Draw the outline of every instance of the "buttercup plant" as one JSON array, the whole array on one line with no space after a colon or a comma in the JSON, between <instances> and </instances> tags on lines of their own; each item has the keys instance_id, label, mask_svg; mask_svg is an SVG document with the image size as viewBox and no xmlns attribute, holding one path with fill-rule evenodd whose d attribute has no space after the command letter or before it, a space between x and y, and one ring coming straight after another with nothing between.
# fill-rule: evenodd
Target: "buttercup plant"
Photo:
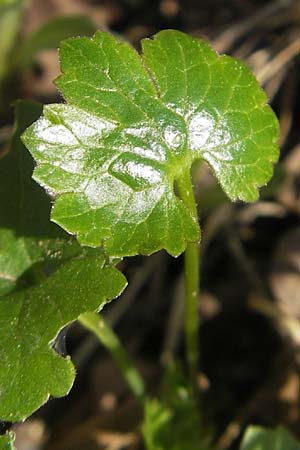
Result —
<instances>
[{"instance_id":1,"label":"buttercup plant","mask_svg":"<svg viewBox=\"0 0 300 450\"><path fill-rule=\"evenodd\" d=\"M74 369L70 360L60 357L50 346L59 331L68 323L77 319L96 334L116 359L135 395L143 401L146 397L143 381L131 362L117 337L97 312L109 299L119 296L127 282L114 265L121 258L140 254L145 255L164 249L174 257L184 252L185 276L185 330L186 354L191 382L195 385L199 359L198 340L199 250L200 232L197 209L190 170L196 161L204 161L209 164L222 188L231 200L257 201L259 188L272 177L273 165L278 158L278 122L255 78L244 64L228 56L220 56L205 42L174 30L166 30L142 42L141 56L129 45L104 32L98 32L91 38L73 38L62 42L60 50L61 74L56 83L66 102L44 106L43 115L23 133L22 139L35 161L33 179L44 188L52 200L51 223L48 218L49 202L45 193L29 179L32 163L21 144L5 158L11 166L13 158L28 159L26 176L18 182L22 195L16 187L16 202L24 200L24 186L34 191L38 200L47 205L36 233L28 230L37 221L37 208L30 214L24 208L24 217L20 217L11 204L4 205L3 209L14 232L6 231L8 257L19 256L26 250L27 260L22 267L11 265L10 281L2 286L4 296L0 303L0 338L2 347L0 353L4 366L0 371L0 419L12 421L24 420L51 396L67 395L74 381ZM16 137L41 114L38 105L20 103L16 118L22 123L16 131ZM26 271L32 272L36 284L14 293L17 279ZM26 109L32 112L30 118L19 120ZM44 268L48 263L51 267L47 275ZM6 179L6 190L12 181ZM76 236L78 243L69 236Z\"/></svg>"}]
</instances>

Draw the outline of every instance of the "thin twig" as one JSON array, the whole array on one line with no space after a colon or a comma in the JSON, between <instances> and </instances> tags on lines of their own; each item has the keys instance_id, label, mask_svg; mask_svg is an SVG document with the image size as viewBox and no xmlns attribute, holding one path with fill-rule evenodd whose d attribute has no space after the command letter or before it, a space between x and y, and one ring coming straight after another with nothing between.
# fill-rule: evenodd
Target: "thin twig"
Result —
<instances>
[{"instance_id":1,"label":"thin twig","mask_svg":"<svg viewBox=\"0 0 300 450\"><path fill-rule=\"evenodd\" d=\"M112 306L110 311L103 316L112 327L115 327L129 308L135 299L137 295L155 269L159 255L155 255L145 261L141 268L137 270L132 280L127 289L120 299ZM93 334L89 334L82 342L72 358L77 370L81 370L80 369L99 346L99 342Z\"/></svg>"},{"instance_id":2,"label":"thin twig","mask_svg":"<svg viewBox=\"0 0 300 450\"><path fill-rule=\"evenodd\" d=\"M300 39L298 38L295 40L283 50L280 52L271 60L258 72L256 74L258 81L263 85L269 80L287 64L296 56L300 54Z\"/></svg>"},{"instance_id":3,"label":"thin twig","mask_svg":"<svg viewBox=\"0 0 300 450\"><path fill-rule=\"evenodd\" d=\"M144 263L141 268L137 269L136 273L119 302L116 302L113 306L105 315L105 319L111 326L115 327L129 308L135 299L137 295L156 268L158 263L158 261L161 256L160 254L156 254L146 259Z\"/></svg>"},{"instance_id":4,"label":"thin twig","mask_svg":"<svg viewBox=\"0 0 300 450\"><path fill-rule=\"evenodd\" d=\"M269 17L278 12L283 8L288 8L293 2L293 0L278 0L276 1L271 1L265 6L258 10L254 15L247 19L239 22L230 26L213 41L213 46L217 51L221 52L228 51L237 40L248 33L249 31L253 32L256 27L264 23Z\"/></svg>"}]
</instances>

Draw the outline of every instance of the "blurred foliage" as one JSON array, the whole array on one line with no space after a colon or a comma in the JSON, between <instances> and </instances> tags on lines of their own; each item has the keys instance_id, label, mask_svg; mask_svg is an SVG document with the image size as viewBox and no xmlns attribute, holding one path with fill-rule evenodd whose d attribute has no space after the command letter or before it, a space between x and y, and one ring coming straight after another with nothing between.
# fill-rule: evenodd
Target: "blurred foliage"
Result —
<instances>
[{"instance_id":1,"label":"blurred foliage","mask_svg":"<svg viewBox=\"0 0 300 450\"><path fill-rule=\"evenodd\" d=\"M162 394L160 400L154 399L146 400L144 420L142 427L142 431L147 450L212 450L211 441L211 435L209 427L201 425L202 421L199 411L199 406L192 392L192 388L187 381L180 369L176 365L171 365L167 370L163 384Z\"/></svg>"},{"instance_id":2,"label":"blurred foliage","mask_svg":"<svg viewBox=\"0 0 300 450\"><path fill-rule=\"evenodd\" d=\"M10 432L2 436L0 436L0 450L15 450L14 444L15 438L15 437L14 433Z\"/></svg>"},{"instance_id":3,"label":"blurred foliage","mask_svg":"<svg viewBox=\"0 0 300 450\"><path fill-rule=\"evenodd\" d=\"M295 439L291 434L282 427L278 427L277 429L273 430L268 430L258 426L250 426L246 431L241 446L241 450L300 450L300 442Z\"/></svg>"},{"instance_id":4,"label":"blurred foliage","mask_svg":"<svg viewBox=\"0 0 300 450\"><path fill-rule=\"evenodd\" d=\"M61 40L75 36L83 36L92 35L96 30L95 25L90 18L82 15L57 16L51 19L42 25L30 35L24 39L21 32L25 8L28 2L20 0L7 0L0 3L0 123L6 122L7 112L10 108L10 104L19 94L18 83L20 79L33 65L35 57L40 51L47 49L57 49Z\"/></svg>"}]
</instances>

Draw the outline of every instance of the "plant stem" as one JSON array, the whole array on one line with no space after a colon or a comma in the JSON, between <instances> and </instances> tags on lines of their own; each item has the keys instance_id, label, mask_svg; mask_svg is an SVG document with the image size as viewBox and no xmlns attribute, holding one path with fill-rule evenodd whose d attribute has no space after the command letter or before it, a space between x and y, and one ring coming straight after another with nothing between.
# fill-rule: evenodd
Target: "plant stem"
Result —
<instances>
[{"instance_id":1,"label":"plant stem","mask_svg":"<svg viewBox=\"0 0 300 450\"><path fill-rule=\"evenodd\" d=\"M200 321L199 318L198 302L199 288L199 248L198 243L191 243L187 245L184 257L185 259L185 334L187 358L190 372L192 380L196 380L198 368L199 352L198 337Z\"/></svg>"},{"instance_id":2,"label":"plant stem","mask_svg":"<svg viewBox=\"0 0 300 450\"><path fill-rule=\"evenodd\" d=\"M200 323L198 306L199 288L200 255L199 246L199 242L193 242L188 244L185 252L184 259L185 269L184 267L185 285L185 337L186 353L191 379L196 384L196 380L198 368L199 354L198 336ZM190 172L188 170L177 183L179 194L181 198L189 209L196 221L198 222L197 208L191 180Z\"/></svg>"},{"instance_id":3,"label":"plant stem","mask_svg":"<svg viewBox=\"0 0 300 450\"><path fill-rule=\"evenodd\" d=\"M132 362L118 337L110 326L99 313L88 312L79 316L78 320L82 325L95 334L103 345L112 355L117 364L121 370L124 377L131 390L137 399L143 401L146 395L144 382L142 377L137 369Z\"/></svg>"}]
</instances>

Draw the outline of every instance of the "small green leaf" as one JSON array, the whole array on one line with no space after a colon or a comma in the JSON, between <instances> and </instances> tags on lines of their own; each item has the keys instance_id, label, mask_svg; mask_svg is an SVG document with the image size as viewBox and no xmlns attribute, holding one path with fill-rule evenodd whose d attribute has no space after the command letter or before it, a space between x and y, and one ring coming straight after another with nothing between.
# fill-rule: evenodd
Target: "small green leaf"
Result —
<instances>
[{"instance_id":1,"label":"small green leaf","mask_svg":"<svg viewBox=\"0 0 300 450\"><path fill-rule=\"evenodd\" d=\"M142 426L142 432L146 449L147 450L166 450L165 446L165 435L167 434L166 430L171 427L172 412L165 406L156 399L149 399L145 402L144 411L144 418Z\"/></svg>"},{"instance_id":2,"label":"small green leaf","mask_svg":"<svg viewBox=\"0 0 300 450\"><path fill-rule=\"evenodd\" d=\"M15 438L15 437L14 433L10 432L2 436L0 436L0 450L15 450L14 444Z\"/></svg>"},{"instance_id":3,"label":"small green leaf","mask_svg":"<svg viewBox=\"0 0 300 450\"><path fill-rule=\"evenodd\" d=\"M99 32L91 39L85 38L69 39L62 44L60 53L62 76L56 81L68 104L45 106L44 116L25 132L24 140L38 164L33 177L55 198L52 220L77 236L81 243L92 246L104 245L108 253L115 256L127 256L139 253L149 254L164 247L171 255L178 255L185 249L186 243L199 240L199 228L196 217L177 193L189 175L194 160L204 159L210 164L224 190L232 200L255 201L258 195L258 187L266 183L272 175L272 163L278 159L278 125L275 115L266 104L266 96L245 65L227 56L219 56L204 42L177 31L168 30L158 33L153 40L143 40L143 53L141 57L127 44L118 42L114 37L104 32Z\"/></svg>"},{"instance_id":4,"label":"small green leaf","mask_svg":"<svg viewBox=\"0 0 300 450\"><path fill-rule=\"evenodd\" d=\"M145 404L144 419L142 427L142 433L147 450L214 450L210 444L211 438L208 427L203 425L199 411L199 407L192 392L191 386L188 385L184 376L178 367L172 365L168 369L165 378L161 401L154 399L148 399Z\"/></svg>"},{"instance_id":5,"label":"small green leaf","mask_svg":"<svg viewBox=\"0 0 300 450\"><path fill-rule=\"evenodd\" d=\"M287 430L282 427L279 427L274 430L268 430L258 426L249 426L246 431L241 445L240 450L280 450L300 450L300 442L295 439Z\"/></svg>"},{"instance_id":6,"label":"small green leaf","mask_svg":"<svg viewBox=\"0 0 300 450\"><path fill-rule=\"evenodd\" d=\"M103 258L79 258L67 263L56 271L52 276L39 285L5 297L0 300L0 358L1 362L0 379L0 420L15 421L23 420L48 400L49 395L60 397L66 395L72 386L75 374L74 368L69 358L62 358L51 348L51 344L55 339L59 331L67 324L75 320L84 312L98 310L109 300L119 295L126 285L125 277L114 267L105 266Z\"/></svg>"}]
</instances>

